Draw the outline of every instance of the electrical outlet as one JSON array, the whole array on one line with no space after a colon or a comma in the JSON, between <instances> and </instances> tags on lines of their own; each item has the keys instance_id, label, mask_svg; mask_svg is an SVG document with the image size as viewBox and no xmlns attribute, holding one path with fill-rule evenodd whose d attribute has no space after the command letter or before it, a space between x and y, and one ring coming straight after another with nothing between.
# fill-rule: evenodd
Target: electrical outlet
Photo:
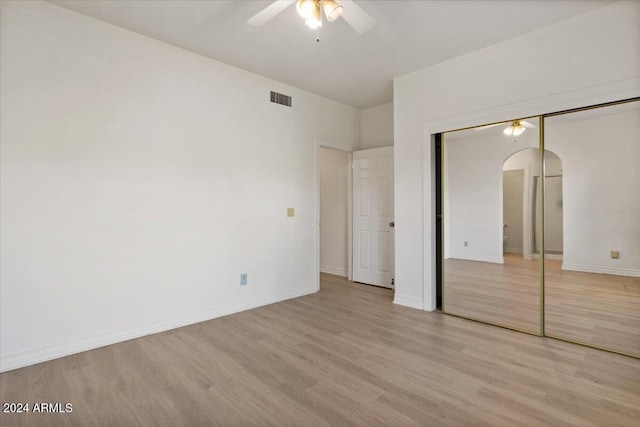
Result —
<instances>
[{"instance_id":1,"label":"electrical outlet","mask_svg":"<svg viewBox=\"0 0 640 427\"><path fill-rule=\"evenodd\" d=\"M247 273L243 273L242 275L241 273L241 278L240 285L243 286L247 285Z\"/></svg>"},{"instance_id":2,"label":"electrical outlet","mask_svg":"<svg viewBox=\"0 0 640 427\"><path fill-rule=\"evenodd\" d=\"M613 259L618 259L619 257L619 252L615 250L614 250L610 252L610 257Z\"/></svg>"},{"instance_id":3,"label":"electrical outlet","mask_svg":"<svg viewBox=\"0 0 640 427\"><path fill-rule=\"evenodd\" d=\"M464 241L464 247L468 247L468 241Z\"/></svg>"}]
</instances>

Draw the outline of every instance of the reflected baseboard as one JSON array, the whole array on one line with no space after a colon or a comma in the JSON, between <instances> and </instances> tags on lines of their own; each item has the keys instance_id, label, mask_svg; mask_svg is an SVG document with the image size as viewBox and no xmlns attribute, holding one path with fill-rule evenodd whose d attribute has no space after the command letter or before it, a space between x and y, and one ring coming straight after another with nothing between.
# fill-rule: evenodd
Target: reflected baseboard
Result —
<instances>
[{"instance_id":1,"label":"reflected baseboard","mask_svg":"<svg viewBox=\"0 0 640 427\"><path fill-rule=\"evenodd\" d=\"M551 254L547 253L549 254L545 254L545 259L558 260L563 260L563 254ZM540 260L540 256L541 255L533 253L535 254L532 254L532 259Z\"/></svg>"},{"instance_id":2,"label":"reflected baseboard","mask_svg":"<svg viewBox=\"0 0 640 427\"><path fill-rule=\"evenodd\" d=\"M524 251L520 248L505 248L504 251L506 253L511 253L522 254L523 252Z\"/></svg>"},{"instance_id":3,"label":"reflected baseboard","mask_svg":"<svg viewBox=\"0 0 640 427\"><path fill-rule=\"evenodd\" d=\"M494 263L500 264L504 264L504 259L502 256L498 257L490 257L482 255L476 254L471 254L455 253L451 252L448 258L475 261Z\"/></svg>"},{"instance_id":4,"label":"reflected baseboard","mask_svg":"<svg viewBox=\"0 0 640 427\"><path fill-rule=\"evenodd\" d=\"M587 265L571 264L563 263L562 270L585 272L590 273L605 274L621 276L634 277L640 277L640 270L636 269L614 268L609 267L591 266Z\"/></svg>"}]
</instances>

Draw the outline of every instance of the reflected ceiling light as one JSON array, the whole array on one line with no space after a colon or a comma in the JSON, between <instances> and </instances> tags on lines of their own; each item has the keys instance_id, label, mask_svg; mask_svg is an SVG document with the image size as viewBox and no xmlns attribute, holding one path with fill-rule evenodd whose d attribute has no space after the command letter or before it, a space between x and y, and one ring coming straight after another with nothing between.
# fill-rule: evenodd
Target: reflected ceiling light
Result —
<instances>
[{"instance_id":1,"label":"reflected ceiling light","mask_svg":"<svg viewBox=\"0 0 640 427\"><path fill-rule=\"evenodd\" d=\"M514 121L506 128L503 131L504 134L510 136L518 136L522 134L526 129L526 127L522 124L520 120L515 120L517 121Z\"/></svg>"},{"instance_id":2,"label":"reflected ceiling light","mask_svg":"<svg viewBox=\"0 0 640 427\"><path fill-rule=\"evenodd\" d=\"M343 10L343 6L339 5L335 0L322 0L322 6L326 17L329 22L333 22L341 16Z\"/></svg>"}]
</instances>

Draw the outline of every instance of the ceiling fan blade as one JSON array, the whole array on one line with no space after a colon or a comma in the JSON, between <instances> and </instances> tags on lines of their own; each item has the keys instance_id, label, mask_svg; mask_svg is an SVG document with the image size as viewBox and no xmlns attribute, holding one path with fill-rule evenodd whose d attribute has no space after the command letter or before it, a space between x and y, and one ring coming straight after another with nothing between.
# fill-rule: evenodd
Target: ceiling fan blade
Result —
<instances>
[{"instance_id":1,"label":"ceiling fan blade","mask_svg":"<svg viewBox=\"0 0 640 427\"><path fill-rule=\"evenodd\" d=\"M339 0L339 4L343 6L342 16L354 29L359 35L371 29L377 22L366 12L351 0Z\"/></svg>"},{"instance_id":2,"label":"ceiling fan blade","mask_svg":"<svg viewBox=\"0 0 640 427\"><path fill-rule=\"evenodd\" d=\"M270 5L255 15L247 21L250 25L259 26L264 24L281 12L296 0L276 0Z\"/></svg>"},{"instance_id":3,"label":"ceiling fan blade","mask_svg":"<svg viewBox=\"0 0 640 427\"><path fill-rule=\"evenodd\" d=\"M500 122L502 123L498 123L487 125L482 126L473 128L473 130L481 130L490 128L501 125L506 123L508 122Z\"/></svg>"},{"instance_id":4,"label":"ceiling fan blade","mask_svg":"<svg viewBox=\"0 0 640 427\"><path fill-rule=\"evenodd\" d=\"M520 124L524 126L526 128L534 128L537 127L533 124L526 121L520 121Z\"/></svg>"}]
</instances>

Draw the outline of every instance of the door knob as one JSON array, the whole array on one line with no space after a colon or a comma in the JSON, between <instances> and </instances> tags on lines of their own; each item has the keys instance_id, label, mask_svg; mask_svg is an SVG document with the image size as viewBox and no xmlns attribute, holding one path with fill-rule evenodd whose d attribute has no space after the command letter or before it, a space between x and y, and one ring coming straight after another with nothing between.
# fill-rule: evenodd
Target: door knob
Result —
<instances>
[{"instance_id":1,"label":"door knob","mask_svg":"<svg viewBox=\"0 0 640 427\"><path fill-rule=\"evenodd\" d=\"M389 223L389 226L393 228L394 226L395 228L395 223L396 222L392 221Z\"/></svg>"}]
</instances>

